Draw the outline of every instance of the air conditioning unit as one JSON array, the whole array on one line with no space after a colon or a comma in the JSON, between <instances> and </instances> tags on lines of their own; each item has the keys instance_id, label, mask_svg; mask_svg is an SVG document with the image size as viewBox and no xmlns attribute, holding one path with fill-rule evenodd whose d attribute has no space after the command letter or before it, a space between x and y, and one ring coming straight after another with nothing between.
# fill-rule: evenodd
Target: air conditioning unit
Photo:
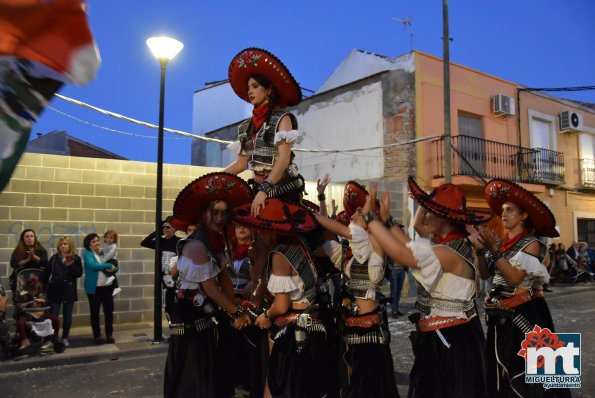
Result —
<instances>
[{"instance_id":1,"label":"air conditioning unit","mask_svg":"<svg viewBox=\"0 0 595 398\"><path fill-rule=\"evenodd\" d=\"M583 115L577 112L571 111L564 111L559 114L559 128L560 132L565 133L581 132L583 129Z\"/></svg>"},{"instance_id":2,"label":"air conditioning unit","mask_svg":"<svg viewBox=\"0 0 595 398\"><path fill-rule=\"evenodd\" d=\"M502 94L492 96L492 112L498 117L511 117L515 115L515 106L513 98Z\"/></svg>"}]
</instances>

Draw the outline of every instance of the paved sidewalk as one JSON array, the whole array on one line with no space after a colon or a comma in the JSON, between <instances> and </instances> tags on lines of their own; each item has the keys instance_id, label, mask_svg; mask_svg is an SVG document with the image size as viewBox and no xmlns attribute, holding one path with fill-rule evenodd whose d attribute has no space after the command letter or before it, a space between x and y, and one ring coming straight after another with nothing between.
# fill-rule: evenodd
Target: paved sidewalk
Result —
<instances>
[{"instance_id":1,"label":"paved sidewalk","mask_svg":"<svg viewBox=\"0 0 595 398\"><path fill-rule=\"evenodd\" d=\"M138 323L134 324L114 324L114 332L115 344L95 345L90 326L79 327L71 329L70 347L60 354L53 353L42 355L32 356L0 362L0 373L11 372L35 368L43 368L110 360L116 360L126 357L152 353L165 353L168 346L166 342L159 344L151 344L154 335L153 325L149 323ZM590 290L595 291L595 283L581 283L576 285L558 284L551 286L552 293L545 293L547 298L558 298ZM169 335L169 330L165 321L161 328L166 339ZM403 298L403 302L411 303L415 302L415 297Z\"/></svg>"},{"instance_id":2,"label":"paved sidewalk","mask_svg":"<svg viewBox=\"0 0 595 398\"><path fill-rule=\"evenodd\" d=\"M97 345L94 341L90 326L72 328L69 339L70 345L63 353L58 354L53 352L44 354L17 358L0 362L0 373L11 372L35 368L43 368L110 360L117 360L124 357L150 353L167 352L167 339L169 331L166 321L162 326L164 341L160 344L152 344L154 334L153 325L148 323L122 324L115 324L113 336L116 342L112 344Z\"/></svg>"}]
</instances>

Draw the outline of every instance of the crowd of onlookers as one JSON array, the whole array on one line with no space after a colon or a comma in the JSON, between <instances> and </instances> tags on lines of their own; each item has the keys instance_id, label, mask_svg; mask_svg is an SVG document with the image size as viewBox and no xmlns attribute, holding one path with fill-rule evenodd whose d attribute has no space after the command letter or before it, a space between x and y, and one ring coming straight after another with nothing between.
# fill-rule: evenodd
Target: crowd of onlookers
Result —
<instances>
[{"instance_id":1,"label":"crowd of onlookers","mask_svg":"<svg viewBox=\"0 0 595 398\"><path fill-rule=\"evenodd\" d=\"M78 301L77 288L77 279L85 274L84 289L89 302L91 323L96 343L114 343L112 322L114 306L113 297L122 291L118 285L116 275L119 269L117 258L118 233L112 229L103 233L103 244L97 234L92 233L85 236L82 257L78 255L74 242L70 237L65 236L58 239L54 254L48 258L48 252L38 240L34 230L26 228L20 235L19 241L11 256L10 263L12 271L9 278L9 287L12 293L18 341L17 355L29 353L33 340L40 343L35 345L36 349L52 349L57 352L61 352L70 345L69 338L72 321L74 303ZM3 288L0 288L0 320L5 321L8 298ZM106 339L102 340L99 324L99 312L102 306L105 318L105 331ZM0 336L4 338L3 344L5 349L10 335L5 331ZM58 319L62 315L62 325Z\"/></svg>"},{"instance_id":2,"label":"crowd of onlookers","mask_svg":"<svg viewBox=\"0 0 595 398\"><path fill-rule=\"evenodd\" d=\"M563 243L551 243L548 248L550 263L549 269L552 282L569 282L588 281L593 280L595 264L595 249L586 242L581 242L573 241L568 250Z\"/></svg>"}]
</instances>

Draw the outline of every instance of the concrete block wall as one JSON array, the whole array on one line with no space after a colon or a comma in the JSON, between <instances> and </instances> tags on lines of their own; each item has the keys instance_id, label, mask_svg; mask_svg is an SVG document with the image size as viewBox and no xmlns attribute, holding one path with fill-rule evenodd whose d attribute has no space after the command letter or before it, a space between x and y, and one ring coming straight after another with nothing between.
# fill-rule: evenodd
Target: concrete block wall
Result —
<instances>
[{"instance_id":1,"label":"concrete block wall","mask_svg":"<svg viewBox=\"0 0 595 398\"><path fill-rule=\"evenodd\" d=\"M101 236L108 229L115 229L119 235L118 257L121 264L121 270L118 276L123 291L115 299L115 323L144 322L153 322L153 287L154 251L139 246L140 241L155 229L155 198L156 164L150 163L120 160L85 158L43 154L25 153L6 188L0 195L0 281L7 289L10 272L10 257L24 228L33 228L50 256L55 253L58 239L63 236L70 236L81 253L85 235L94 232ZM220 169L181 165L165 164L163 170L163 218L171 213L174 201L180 190L197 177ZM84 276L79 280L78 289L79 300L74 306L74 325L89 325L89 309L86 295L82 289Z\"/></svg>"}]
</instances>

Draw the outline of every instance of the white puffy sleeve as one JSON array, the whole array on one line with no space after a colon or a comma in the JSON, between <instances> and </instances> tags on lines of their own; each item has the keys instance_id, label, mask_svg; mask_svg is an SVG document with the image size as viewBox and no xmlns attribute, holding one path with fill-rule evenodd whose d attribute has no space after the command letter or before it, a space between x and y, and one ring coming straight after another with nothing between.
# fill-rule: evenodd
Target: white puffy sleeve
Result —
<instances>
[{"instance_id":1,"label":"white puffy sleeve","mask_svg":"<svg viewBox=\"0 0 595 398\"><path fill-rule=\"evenodd\" d=\"M433 250L432 245L430 240L421 238L407 243L407 247L411 250L414 257L419 267L411 269L412 274L417 281L428 291L432 290L432 289L441 277L442 271L440 262Z\"/></svg>"},{"instance_id":2,"label":"white puffy sleeve","mask_svg":"<svg viewBox=\"0 0 595 398\"><path fill-rule=\"evenodd\" d=\"M322 247L325 253L332 261L336 268L341 269L341 261L343 253L342 252L342 245L335 241L330 240L323 243Z\"/></svg>"},{"instance_id":3,"label":"white puffy sleeve","mask_svg":"<svg viewBox=\"0 0 595 398\"><path fill-rule=\"evenodd\" d=\"M241 145L239 140L237 141L235 141L227 145L226 149L238 155L241 153Z\"/></svg>"},{"instance_id":4,"label":"white puffy sleeve","mask_svg":"<svg viewBox=\"0 0 595 398\"><path fill-rule=\"evenodd\" d=\"M292 130L288 131L279 131L275 133L274 140L274 145L277 145L280 141L284 140L286 142L290 144L299 144L302 140L305 134L300 130Z\"/></svg>"},{"instance_id":5,"label":"white puffy sleeve","mask_svg":"<svg viewBox=\"0 0 595 398\"><path fill-rule=\"evenodd\" d=\"M510 264L516 268L524 270L528 274L540 276L544 279L544 283L549 283L549 274L546 268L538 259L538 258L522 251L518 251L513 257L509 259Z\"/></svg>"},{"instance_id":6,"label":"white puffy sleeve","mask_svg":"<svg viewBox=\"0 0 595 398\"><path fill-rule=\"evenodd\" d=\"M382 281L384 277L384 258L379 255L373 251L369 258L368 263L368 271L369 279L374 285L378 285Z\"/></svg>"},{"instance_id":7,"label":"white puffy sleeve","mask_svg":"<svg viewBox=\"0 0 595 398\"><path fill-rule=\"evenodd\" d=\"M221 270L213 264L213 260L203 264L195 264L189 259L184 256L178 258L177 266L182 276L182 278L185 282L194 283L201 283L218 275Z\"/></svg>"},{"instance_id":8,"label":"white puffy sleeve","mask_svg":"<svg viewBox=\"0 0 595 398\"><path fill-rule=\"evenodd\" d=\"M268 290L273 294L278 293L288 293L298 289L298 288L291 276L279 276L271 273L267 286Z\"/></svg>"}]
</instances>

